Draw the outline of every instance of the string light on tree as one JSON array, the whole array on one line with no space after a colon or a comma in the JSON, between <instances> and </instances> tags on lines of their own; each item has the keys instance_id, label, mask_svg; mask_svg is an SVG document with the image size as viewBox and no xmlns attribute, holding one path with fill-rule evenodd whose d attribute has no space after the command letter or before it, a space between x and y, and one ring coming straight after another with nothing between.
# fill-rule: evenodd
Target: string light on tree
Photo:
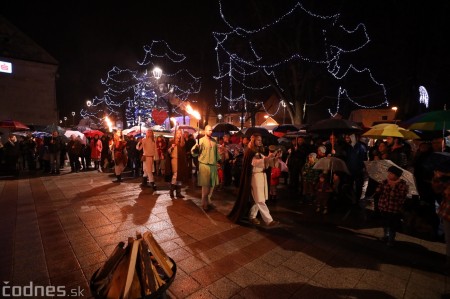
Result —
<instances>
[{"instance_id":1,"label":"string light on tree","mask_svg":"<svg viewBox=\"0 0 450 299\"><path fill-rule=\"evenodd\" d=\"M184 55L173 51L165 41L153 41L148 45L144 46L144 57L141 61L137 61L137 70L129 69L125 69L115 66L107 73L106 78L100 81L105 88L101 97L95 97L92 99L90 109L83 109L80 113L82 117L88 117L93 119L100 123L104 120L106 116L116 119L124 118L128 127L136 125L140 120L148 119L148 125L154 125L151 116L154 109L167 110L167 103L162 100L169 100L176 103L174 112L180 116L179 104L187 100L189 96L200 91L201 85L200 78L194 76L185 68L179 66L180 63L185 62L186 58ZM154 60L158 60L158 63L164 63L169 69L178 69L172 73L164 72L160 68L156 68ZM162 88L162 83L170 88Z\"/></svg>"},{"instance_id":2,"label":"string light on tree","mask_svg":"<svg viewBox=\"0 0 450 299\"><path fill-rule=\"evenodd\" d=\"M389 105L387 98L385 86L377 80L369 68L357 67L350 63L351 56L368 45L370 41L366 26L360 22L350 30L339 23L341 15L337 13L328 15L316 13L306 8L300 1L277 16L273 16L274 9L265 12L273 18L257 28L251 28L251 21L246 20L246 28L240 25L233 24L226 16L224 12L225 1L219 1L219 6L221 18L228 28L228 32L212 32L216 43L215 49L218 73L214 78L219 81L219 89L216 93L216 107L222 106L222 101L228 101L230 109L236 111L240 106L235 104L243 99L262 98L256 94L264 91L274 93L286 101L286 108L290 114L294 114L298 111L304 111L307 97L300 92L309 86L298 86L301 77L307 77L321 69L335 79L337 83L350 81L348 75L357 75L364 78L371 84L370 89L379 90L381 95L375 98L382 99L377 103L369 103L369 100L362 101L363 97L359 95L350 96L350 87L340 85L337 89L337 101L335 110L329 109L330 115L335 115L339 112L341 99L345 97L351 104L365 108L371 108ZM291 28L297 19L302 19L302 24L309 22L311 27ZM306 35L308 31L315 32L315 36L309 36L308 42L300 40L299 36ZM302 30L306 33L296 35L293 29ZM294 68L299 78L292 76ZM278 35L282 37L278 43L276 39ZM255 13L259 19L263 19L260 14ZM278 59L274 57L273 53L278 53ZM305 69L312 70L310 75ZM342 46L349 43L354 46ZM316 43L311 46L309 41ZM346 39L352 41L346 43ZM299 105L298 109L294 108Z\"/></svg>"}]
</instances>

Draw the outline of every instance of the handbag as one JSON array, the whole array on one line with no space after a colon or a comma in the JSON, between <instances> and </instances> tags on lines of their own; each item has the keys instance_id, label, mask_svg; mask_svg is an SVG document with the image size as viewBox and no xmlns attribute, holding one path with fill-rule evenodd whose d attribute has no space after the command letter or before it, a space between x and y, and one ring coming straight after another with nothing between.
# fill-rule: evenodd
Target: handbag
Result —
<instances>
[{"instance_id":1,"label":"handbag","mask_svg":"<svg viewBox=\"0 0 450 299\"><path fill-rule=\"evenodd\" d=\"M146 156L142 155L140 160L142 161L140 162L144 162L146 160Z\"/></svg>"}]
</instances>

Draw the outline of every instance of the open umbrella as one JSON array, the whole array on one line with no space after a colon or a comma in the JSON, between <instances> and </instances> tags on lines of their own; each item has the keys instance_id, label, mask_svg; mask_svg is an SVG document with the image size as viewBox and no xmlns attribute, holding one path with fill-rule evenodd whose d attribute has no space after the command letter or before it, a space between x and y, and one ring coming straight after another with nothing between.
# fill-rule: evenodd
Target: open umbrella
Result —
<instances>
[{"instance_id":1,"label":"open umbrella","mask_svg":"<svg viewBox=\"0 0 450 299\"><path fill-rule=\"evenodd\" d=\"M394 163L390 160L375 160L373 161L364 161L368 175L371 178L379 183L388 178L387 177L387 169L392 166L399 168L403 171L402 175L400 178L405 180L409 187L408 192L408 197L411 197L413 195L418 195L418 193L415 181L414 175L410 172L400 167Z\"/></svg>"},{"instance_id":2,"label":"open umbrella","mask_svg":"<svg viewBox=\"0 0 450 299\"><path fill-rule=\"evenodd\" d=\"M311 135L305 130L297 130L299 131L292 132L288 132L282 137L286 138L290 138L305 137L310 137Z\"/></svg>"},{"instance_id":3,"label":"open umbrella","mask_svg":"<svg viewBox=\"0 0 450 299\"><path fill-rule=\"evenodd\" d=\"M446 165L450 165L450 153L446 152L432 152L423 162L423 168L430 173L432 173L439 166Z\"/></svg>"},{"instance_id":4,"label":"open umbrella","mask_svg":"<svg viewBox=\"0 0 450 299\"><path fill-rule=\"evenodd\" d=\"M254 134L259 134L261 135L263 140L263 144L266 145L278 144L278 137L277 137L269 132L266 128L260 127L250 127L245 129L243 133L246 137L250 137Z\"/></svg>"},{"instance_id":5,"label":"open umbrella","mask_svg":"<svg viewBox=\"0 0 450 299\"><path fill-rule=\"evenodd\" d=\"M87 130L82 133L87 137L90 138L96 137L94 136L97 135L100 137L104 135L105 134L101 131L97 130Z\"/></svg>"},{"instance_id":6,"label":"open umbrella","mask_svg":"<svg viewBox=\"0 0 450 299\"><path fill-rule=\"evenodd\" d=\"M213 134L214 132L221 133L225 133L236 132L240 130L238 127L232 124L228 123L218 123L212 127Z\"/></svg>"},{"instance_id":7,"label":"open umbrella","mask_svg":"<svg viewBox=\"0 0 450 299\"><path fill-rule=\"evenodd\" d=\"M439 110L437 111L432 111L427 113L421 114L403 122L406 127L411 130L432 131L444 131L450 129L450 110Z\"/></svg>"},{"instance_id":8,"label":"open umbrella","mask_svg":"<svg viewBox=\"0 0 450 299\"><path fill-rule=\"evenodd\" d=\"M351 174L350 173L345 162L341 159L336 157L325 157L318 160L313 167L313 169L318 169L326 171L335 172L343 172L349 174Z\"/></svg>"},{"instance_id":9,"label":"open umbrella","mask_svg":"<svg viewBox=\"0 0 450 299\"><path fill-rule=\"evenodd\" d=\"M326 119L317 122L309 127L306 131L321 134L335 134L356 133L362 131L362 129L359 125L354 122L348 120L342 119Z\"/></svg>"},{"instance_id":10,"label":"open umbrella","mask_svg":"<svg viewBox=\"0 0 450 299\"><path fill-rule=\"evenodd\" d=\"M59 126L52 124L47 126L42 130L43 132L52 133L55 131L57 131L60 136L64 136L64 134L66 130Z\"/></svg>"},{"instance_id":11,"label":"open umbrella","mask_svg":"<svg viewBox=\"0 0 450 299\"><path fill-rule=\"evenodd\" d=\"M298 126L291 124L282 124L273 128L272 132L283 132L281 133L293 132L298 131L300 128L300 126Z\"/></svg>"},{"instance_id":12,"label":"open umbrella","mask_svg":"<svg viewBox=\"0 0 450 299\"><path fill-rule=\"evenodd\" d=\"M222 137L226 134L232 134L232 132L239 132L240 130L238 127L232 124L228 123L218 123L212 127L212 136L217 137Z\"/></svg>"},{"instance_id":13,"label":"open umbrella","mask_svg":"<svg viewBox=\"0 0 450 299\"><path fill-rule=\"evenodd\" d=\"M245 136L250 137L254 134L259 134L263 137L273 136L269 131L268 129L261 127L251 127L244 129L244 131L243 132Z\"/></svg>"},{"instance_id":14,"label":"open umbrella","mask_svg":"<svg viewBox=\"0 0 450 299\"><path fill-rule=\"evenodd\" d=\"M74 135L81 138L82 140L85 139L85 135L82 133L78 131L72 130L68 130L63 134L68 138L69 138L73 135Z\"/></svg>"},{"instance_id":15,"label":"open umbrella","mask_svg":"<svg viewBox=\"0 0 450 299\"><path fill-rule=\"evenodd\" d=\"M29 130L29 127L22 123L18 121L12 120L4 120L0 121L0 128L3 128L8 129L13 131L28 130Z\"/></svg>"},{"instance_id":16,"label":"open umbrella","mask_svg":"<svg viewBox=\"0 0 450 299\"><path fill-rule=\"evenodd\" d=\"M406 139L421 139L418 135L413 132L400 127L398 125L389 123L381 123L383 124L379 124L375 125L361 136L364 136L374 138L397 137L398 137Z\"/></svg>"},{"instance_id":17,"label":"open umbrella","mask_svg":"<svg viewBox=\"0 0 450 299\"><path fill-rule=\"evenodd\" d=\"M39 138L49 137L53 136L49 133L47 132L36 131L32 132L32 137Z\"/></svg>"}]
</instances>

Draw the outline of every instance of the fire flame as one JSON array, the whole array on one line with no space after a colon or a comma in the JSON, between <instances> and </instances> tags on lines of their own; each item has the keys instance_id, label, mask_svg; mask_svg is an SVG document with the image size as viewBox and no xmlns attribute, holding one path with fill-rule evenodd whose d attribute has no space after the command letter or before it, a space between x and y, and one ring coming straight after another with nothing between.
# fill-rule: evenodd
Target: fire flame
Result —
<instances>
[{"instance_id":1,"label":"fire flame","mask_svg":"<svg viewBox=\"0 0 450 299\"><path fill-rule=\"evenodd\" d=\"M201 116L199 112L193 109L190 105L191 104L187 104L185 108L186 112L191 115L198 120L202 119L201 118Z\"/></svg>"},{"instance_id":2,"label":"fire flame","mask_svg":"<svg viewBox=\"0 0 450 299\"><path fill-rule=\"evenodd\" d=\"M110 133L111 131L112 133L112 123L108 116L106 116L105 119L105 121L108 127Z\"/></svg>"}]
</instances>

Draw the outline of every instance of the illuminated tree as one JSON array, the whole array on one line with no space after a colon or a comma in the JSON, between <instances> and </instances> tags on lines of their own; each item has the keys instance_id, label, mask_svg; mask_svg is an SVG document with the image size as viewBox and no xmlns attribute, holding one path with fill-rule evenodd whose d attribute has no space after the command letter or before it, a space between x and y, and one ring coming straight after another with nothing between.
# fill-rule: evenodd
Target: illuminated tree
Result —
<instances>
[{"instance_id":1,"label":"illuminated tree","mask_svg":"<svg viewBox=\"0 0 450 299\"><path fill-rule=\"evenodd\" d=\"M332 99L334 106L328 110L332 116L340 111L343 99L361 107L376 107L388 105L385 87L375 79L370 70L364 67L356 67L352 60L356 53L366 46L370 41L364 24L358 24L350 30L339 24L340 14L329 14L317 12L312 8L308 9L298 1L287 10L284 1L251 1L239 4L241 9L225 12L231 1L220 2L220 15L227 28L226 32L214 32L216 47L218 73L215 77L219 85L216 95L216 107L229 107L229 111L239 111L260 105L265 109L263 101L275 92L280 100L280 105L276 111L283 111L281 99L286 105L286 109L293 123L302 124L308 106L323 99ZM364 85L364 95L369 89L377 92L377 100L374 104L374 97L360 97L360 91L350 89L356 79ZM333 93L335 97L326 96Z\"/></svg>"},{"instance_id":2,"label":"illuminated tree","mask_svg":"<svg viewBox=\"0 0 450 299\"><path fill-rule=\"evenodd\" d=\"M190 95L199 92L201 87L200 78L194 76L184 68L179 68L187 58L183 55L175 52L163 41L153 41L150 45L144 46L144 58L137 62L136 70L122 69L116 66L109 71L106 78L100 81L105 88L102 97L97 97L92 100L90 107L81 111L81 116L95 119L99 122L103 122L106 116L113 119L124 119L126 128L145 122L148 126L155 125L151 117L153 109L166 110L171 114L182 114L181 110L185 108L183 103L188 100ZM152 71L159 66L164 66L164 71L158 74Z\"/></svg>"}]
</instances>

